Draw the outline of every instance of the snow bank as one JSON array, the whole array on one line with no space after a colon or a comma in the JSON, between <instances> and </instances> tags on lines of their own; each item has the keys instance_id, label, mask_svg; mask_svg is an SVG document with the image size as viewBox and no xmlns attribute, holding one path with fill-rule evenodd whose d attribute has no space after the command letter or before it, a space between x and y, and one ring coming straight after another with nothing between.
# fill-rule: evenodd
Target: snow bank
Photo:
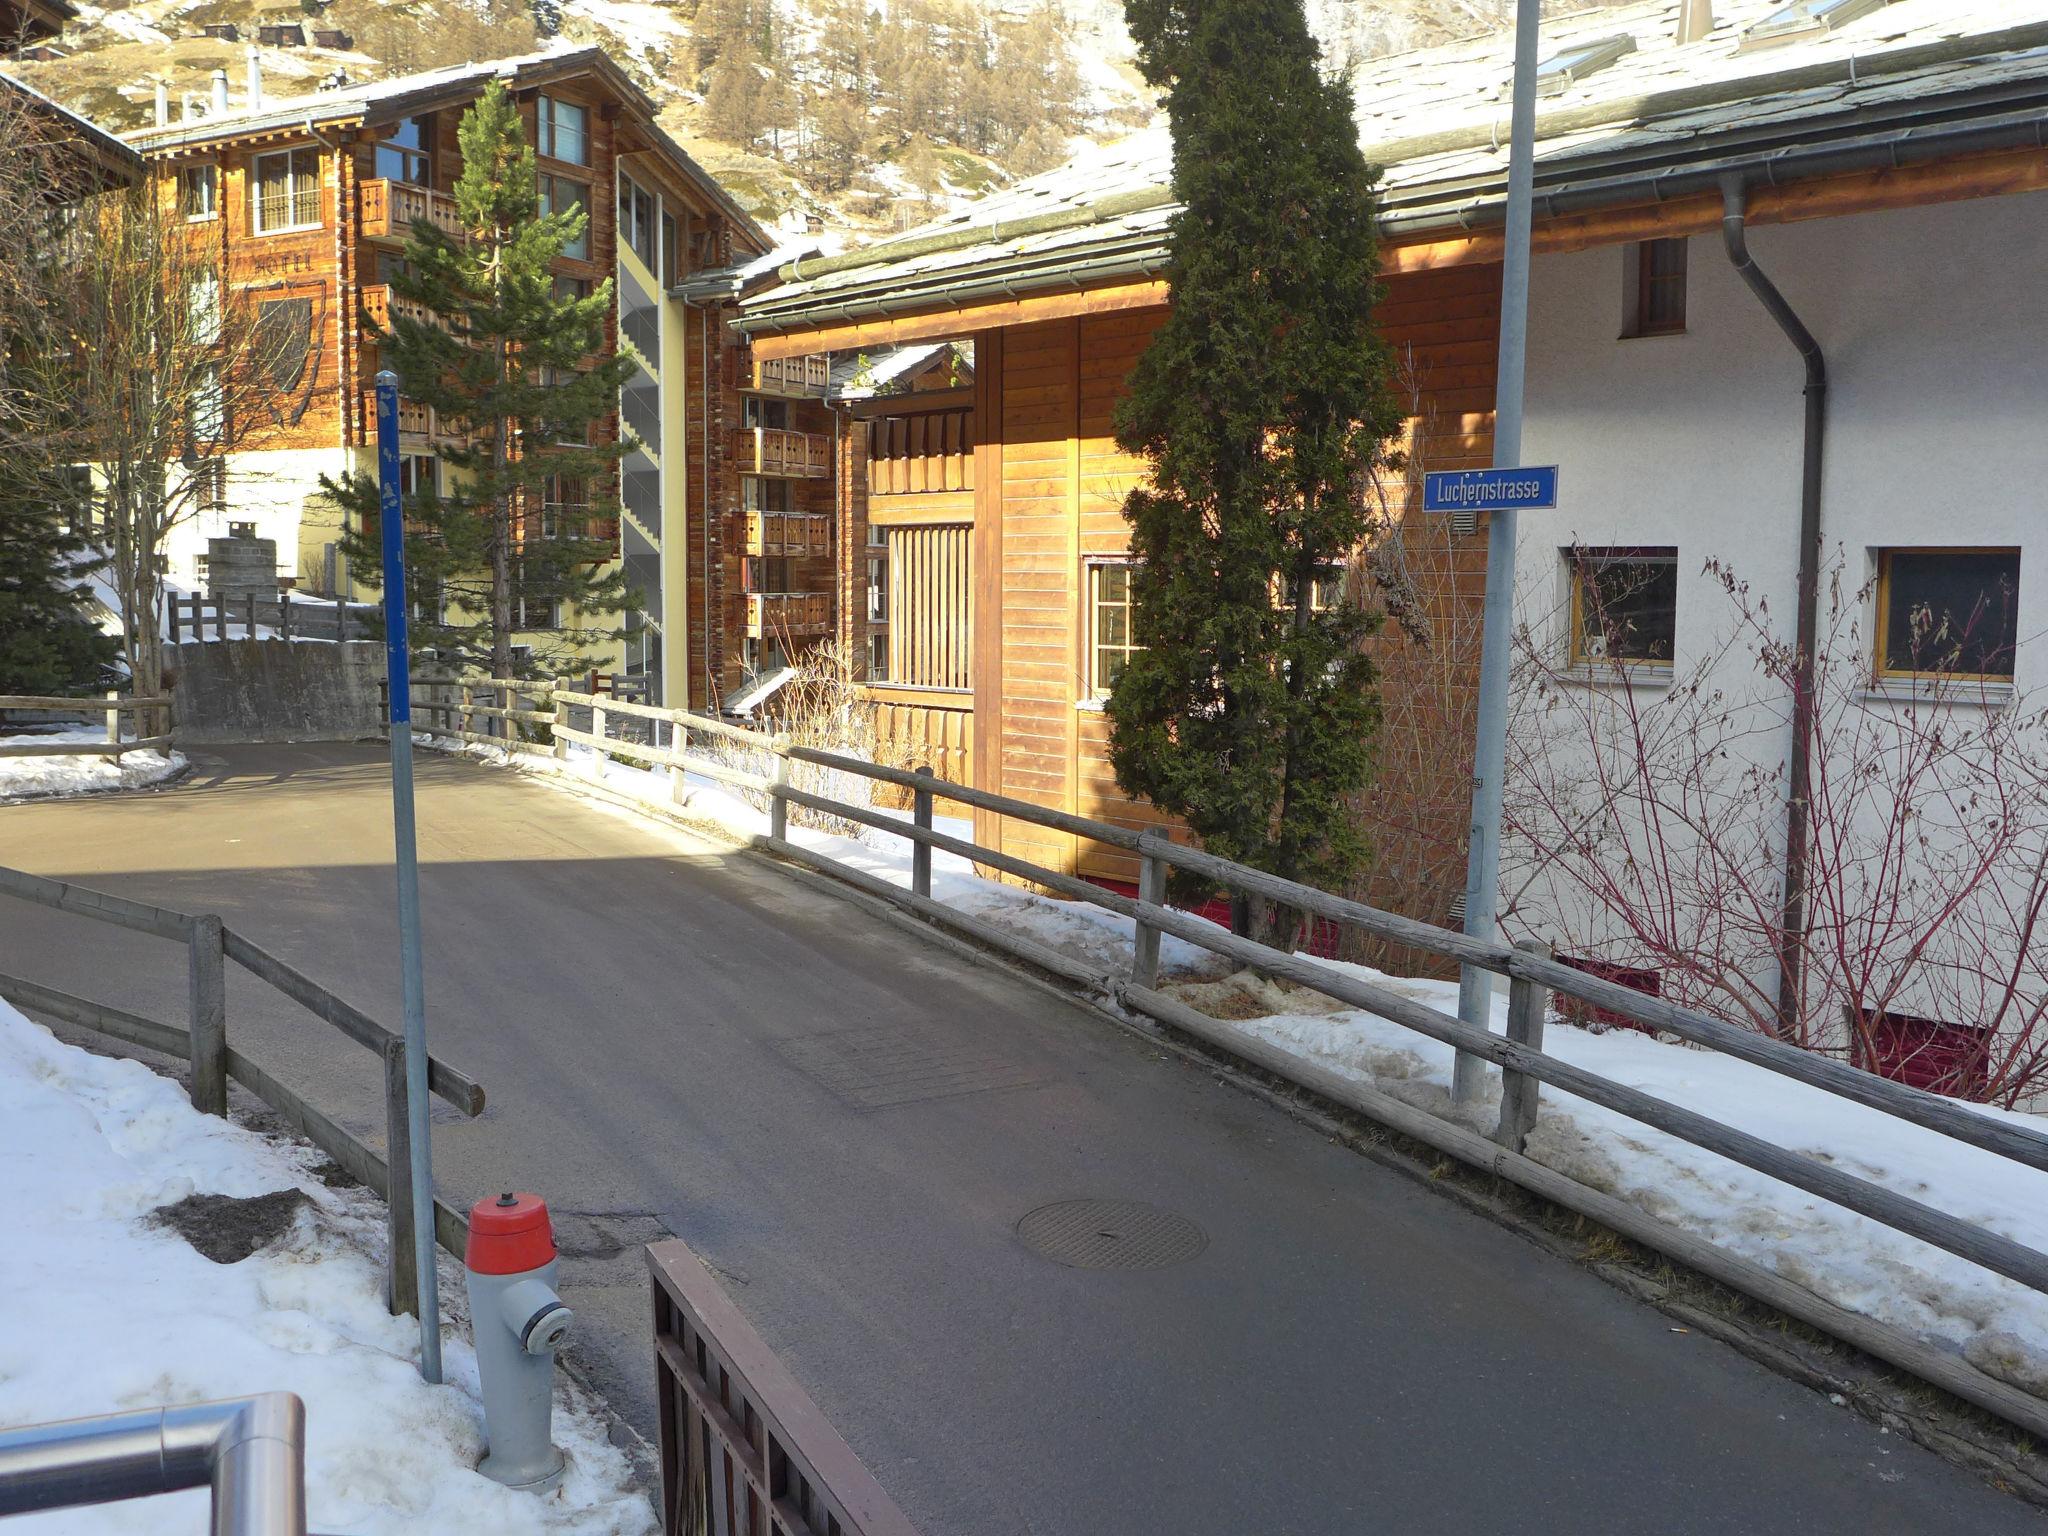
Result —
<instances>
[{"instance_id":1,"label":"snow bank","mask_svg":"<svg viewBox=\"0 0 2048 1536\"><path fill-rule=\"evenodd\" d=\"M0 756L0 798L63 795L142 787L173 777L188 765L183 753L150 750L126 753L119 759L63 755L39 756ZM37 744L63 742L105 743L105 726L81 725L56 727L31 733L9 733L0 739L5 744Z\"/></svg>"},{"instance_id":2,"label":"snow bank","mask_svg":"<svg viewBox=\"0 0 2048 1536\"><path fill-rule=\"evenodd\" d=\"M68 1046L0 1002L0 1184L9 1190L7 1242L0 1244L0 1284L14 1313L0 1339L0 1426L271 1391L296 1391L308 1405L308 1500L313 1529L359 1533L454 1531L638 1536L656 1525L600 1419L566 1394L557 1402L556 1437L569 1456L570 1474L557 1492L540 1498L503 1489L472 1470L485 1448L472 1352L463 1338L445 1341L446 1386L428 1387L417 1375L417 1324L387 1315L381 1299L382 1206L363 1193L329 1191L311 1172L318 1155L194 1112L177 1086L135 1062L104 1058ZM311 1199L288 1237L236 1264L218 1266L148 1219L153 1210L199 1191L242 1197L295 1188ZM12 1520L9 1536L199 1530L205 1526L205 1491ZM460 1278L444 1268L443 1294L460 1300Z\"/></svg>"}]
</instances>

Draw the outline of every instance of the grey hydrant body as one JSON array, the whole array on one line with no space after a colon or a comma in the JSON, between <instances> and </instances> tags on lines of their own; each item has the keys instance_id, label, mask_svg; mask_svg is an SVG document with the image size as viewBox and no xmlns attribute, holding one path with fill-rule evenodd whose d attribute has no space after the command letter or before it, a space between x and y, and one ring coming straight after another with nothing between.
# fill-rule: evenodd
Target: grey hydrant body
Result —
<instances>
[{"instance_id":1,"label":"grey hydrant body","mask_svg":"<svg viewBox=\"0 0 2048 1536\"><path fill-rule=\"evenodd\" d=\"M543 1205L532 1196L505 1196L478 1203L474 1213L466 1278L484 1409L488 1452L478 1470L507 1486L539 1490L553 1485L565 1468L563 1453L552 1443L551 1426L555 1356L574 1319L555 1290L557 1263ZM512 1270L506 1262L507 1246L477 1232L476 1214L495 1216L514 1209L507 1200L538 1208L544 1247L532 1247L529 1227L525 1243L508 1251L545 1255L545 1261Z\"/></svg>"}]
</instances>

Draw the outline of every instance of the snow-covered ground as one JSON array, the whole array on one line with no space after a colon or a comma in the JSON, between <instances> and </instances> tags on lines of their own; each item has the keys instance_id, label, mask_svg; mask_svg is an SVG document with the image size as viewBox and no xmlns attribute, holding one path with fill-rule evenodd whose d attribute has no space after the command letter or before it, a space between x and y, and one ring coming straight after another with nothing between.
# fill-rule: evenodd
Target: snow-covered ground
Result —
<instances>
[{"instance_id":1,"label":"snow-covered ground","mask_svg":"<svg viewBox=\"0 0 2048 1536\"><path fill-rule=\"evenodd\" d=\"M0 1246L0 1288L9 1298L8 1326L0 1330L0 1427L282 1389L298 1393L308 1406L308 1504L312 1529L370 1535L401 1532L578 1533L631 1536L656 1529L650 1508L598 1417L566 1391L558 1398L554 1430L570 1461L560 1490L540 1497L504 1489L472 1470L485 1449L472 1350L452 1329L444 1345L448 1385L430 1388L417 1376L417 1324L387 1315L381 1299L382 1206L365 1194L330 1191L312 1172L319 1155L193 1111L178 1086L137 1063L78 1051L0 1002L0 1186L6 1187L7 1238ZM296 1188L309 1200L280 1241L231 1265L214 1264L150 1214L197 1192L243 1197ZM8 1523L9 1536L100 1535L204 1529L207 1494L201 1490L164 1498L22 1517ZM444 1264L443 1296L460 1302L461 1278Z\"/></svg>"},{"instance_id":2,"label":"snow-covered ground","mask_svg":"<svg viewBox=\"0 0 2048 1536\"><path fill-rule=\"evenodd\" d=\"M0 756L0 800L19 797L62 795L141 787L162 781L184 770L188 762L182 753L152 749L125 753L119 759L67 754L16 756ZM0 737L0 744L105 743L107 739L104 725L55 726L30 733L10 733Z\"/></svg>"},{"instance_id":3,"label":"snow-covered ground","mask_svg":"<svg viewBox=\"0 0 2048 1536\"><path fill-rule=\"evenodd\" d=\"M1871 1316L1961 1355L1991 1376L2048 1397L2048 1298L1937 1249L1595 1105L1546 1087L1528 1156L1757 1263L1852 1311ZM1593 1032L1552 1020L1544 1048L1560 1059L1798 1151L2035 1248L2048 1252L2048 1176L1731 1058L1631 1031ZM1463 1114L1449 1102L1452 1049L1379 1017L1229 968L1206 951L1168 936L1162 941L1163 988L1241 1031L1432 1113L1485 1129L1498 1117L1498 1099ZM1110 970L1129 964L1133 925L1104 909L1048 898L981 878L964 859L935 851L932 892L938 900ZM689 776L677 792L668 773L607 761L601 781L611 792L668 808L743 837L768 830L766 814L732 791ZM844 836L792 826L791 839L878 878L909 885L909 843L872 828ZM1365 966L1319 962L1456 1015L1456 983L1388 976ZM565 765L519 756L571 789L593 777L595 756L579 746ZM1983 1108L1981 1112L2048 1133L2048 1118ZM806 788L845 800L857 793L840 783ZM969 839L972 826L940 819L939 829ZM1505 1033L1505 998L1496 998L1493 1028Z\"/></svg>"}]
</instances>

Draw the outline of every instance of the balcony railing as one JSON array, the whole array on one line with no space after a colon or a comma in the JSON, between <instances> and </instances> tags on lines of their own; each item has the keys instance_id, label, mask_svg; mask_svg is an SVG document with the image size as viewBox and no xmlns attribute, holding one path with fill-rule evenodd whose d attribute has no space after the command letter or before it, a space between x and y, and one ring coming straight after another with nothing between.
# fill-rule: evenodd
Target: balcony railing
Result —
<instances>
[{"instance_id":1,"label":"balcony railing","mask_svg":"<svg viewBox=\"0 0 2048 1536\"><path fill-rule=\"evenodd\" d=\"M822 514L763 511L749 511L746 515L746 553L755 556L808 556L829 554L831 517Z\"/></svg>"},{"instance_id":2,"label":"balcony railing","mask_svg":"<svg viewBox=\"0 0 2048 1536\"><path fill-rule=\"evenodd\" d=\"M434 414L431 408L400 396L398 400L398 424L401 435L434 436ZM376 390L372 388L364 390L362 405L365 438L374 442L377 419Z\"/></svg>"},{"instance_id":3,"label":"balcony railing","mask_svg":"<svg viewBox=\"0 0 2048 1536\"><path fill-rule=\"evenodd\" d=\"M544 539L569 539L602 542L609 551L602 559L607 560L617 557L620 527L617 516L594 515L586 503L544 502L541 507L538 536Z\"/></svg>"},{"instance_id":4,"label":"balcony railing","mask_svg":"<svg viewBox=\"0 0 2048 1536\"><path fill-rule=\"evenodd\" d=\"M830 440L825 435L762 427L738 429L735 454L740 472L781 477L825 477L831 474Z\"/></svg>"},{"instance_id":5,"label":"balcony railing","mask_svg":"<svg viewBox=\"0 0 2048 1536\"><path fill-rule=\"evenodd\" d=\"M822 635L831 629L831 595L827 593L776 593L754 592L747 594L747 635L754 638Z\"/></svg>"},{"instance_id":6,"label":"balcony railing","mask_svg":"<svg viewBox=\"0 0 2048 1536\"><path fill-rule=\"evenodd\" d=\"M819 354L786 358L757 360L754 364L752 388L759 392L785 396L822 397L829 391L830 357Z\"/></svg>"},{"instance_id":7,"label":"balcony railing","mask_svg":"<svg viewBox=\"0 0 2048 1536\"><path fill-rule=\"evenodd\" d=\"M452 196L407 183L375 178L360 184L361 231L364 238L399 242L407 238L415 221L423 218L456 239L467 237Z\"/></svg>"},{"instance_id":8,"label":"balcony railing","mask_svg":"<svg viewBox=\"0 0 2048 1536\"><path fill-rule=\"evenodd\" d=\"M361 292L362 307L372 325L382 334L393 330L392 320L401 317L411 319L423 325L445 326L443 319L421 303L398 298L387 284L365 285Z\"/></svg>"}]
</instances>

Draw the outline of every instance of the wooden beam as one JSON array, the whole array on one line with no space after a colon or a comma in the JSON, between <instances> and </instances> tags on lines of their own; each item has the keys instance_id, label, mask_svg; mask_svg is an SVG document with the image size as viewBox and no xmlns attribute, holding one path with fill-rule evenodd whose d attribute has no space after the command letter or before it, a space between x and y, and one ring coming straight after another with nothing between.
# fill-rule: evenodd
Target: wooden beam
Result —
<instances>
[{"instance_id":1,"label":"wooden beam","mask_svg":"<svg viewBox=\"0 0 2048 1536\"><path fill-rule=\"evenodd\" d=\"M959 491L914 493L869 497L868 509L870 524L880 527L943 524L971 524L975 521L977 497L973 489Z\"/></svg>"},{"instance_id":2,"label":"wooden beam","mask_svg":"<svg viewBox=\"0 0 2048 1536\"><path fill-rule=\"evenodd\" d=\"M1162 280L1149 280L1018 299L1001 299L979 304L950 306L912 315L793 331L787 335L756 334L751 345L756 359L773 359L829 350L856 350L930 339L966 337L977 331L1121 310L1164 305L1168 299L1168 285Z\"/></svg>"}]
</instances>

